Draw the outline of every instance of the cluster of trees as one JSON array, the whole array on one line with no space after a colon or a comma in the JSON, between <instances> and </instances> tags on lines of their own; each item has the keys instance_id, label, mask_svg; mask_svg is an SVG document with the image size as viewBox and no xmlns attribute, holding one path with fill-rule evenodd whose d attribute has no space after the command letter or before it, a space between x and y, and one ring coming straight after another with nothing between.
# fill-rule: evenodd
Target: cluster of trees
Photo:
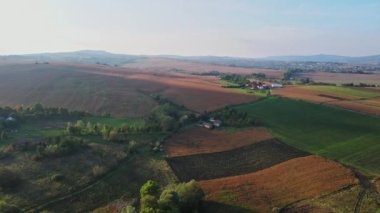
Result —
<instances>
[{"instance_id":1,"label":"cluster of trees","mask_svg":"<svg viewBox=\"0 0 380 213\"><path fill-rule=\"evenodd\" d=\"M46 157L58 157L68 155L76 152L86 147L87 147L85 140L82 139L77 137L69 136L59 136L55 137L49 138L47 143L43 143L37 146L36 150L37 154L35 157L36 160Z\"/></svg>"},{"instance_id":2,"label":"cluster of trees","mask_svg":"<svg viewBox=\"0 0 380 213\"><path fill-rule=\"evenodd\" d=\"M295 69L289 69L284 73L283 80L294 80L297 74L303 72L304 70L297 68L293 68Z\"/></svg>"},{"instance_id":3,"label":"cluster of trees","mask_svg":"<svg viewBox=\"0 0 380 213\"><path fill-rule=\"evenodd\" d=\"M213 70L211 71L199 73L191 73L194 75L209 76L218 76L222 75L222 73L218 71Z\"/></svg>"},{"instance_id":4,"label":"cluster of trees","mask_svg":"<svg viewBox=\"0 0 380 213\"><path fill-rule=\"evenodd\" d=\"M88 136L93 135L102 136L104 140L112 141L114 142L118 142L125 141L126 139L126 134L132 132L137 132L144 131L144 129L142 128L137 127L133 126L129 127L130 126L122 127L114 127L107 125L98 123L94 124L90 122L85 123L81 120L78 120L75 124L68 122L66 127L65 129L65 133L69 135L80 136Z\"/></svg>"},{"instance_id":5,"label":"cluster of trees","mask_svg":"<svg viewBox=\"0 0 380 213\"><path fill-rule=\"evenodd\" d=\"M150 180L141 187L140 192L140 213L189 213L198 212L200 207L201 201L204 195L202 190L194 180L186 183L173 184L162 188L152 180ZM127 213L137 212L135 207L129 206L126 210Z\"/></svg>"},{"instance_id":6,"label":"cluster of trees","mask_svg":"<svg viewBox=\"0 0 380 213\"><path fill-rule=\"evenodd\" d=\"M249 79L253 78L258 80L262 80L266 79L266 75L262 73L254 73L249 75L239 74L225 74L221 75L221 79L227 81L237 84L242 87L246 85L245 84L249 83Z\"/></svg>"},{"instance_id":7,"label":"cluster of trees","mask_svg":"<svg viewBox=\"0 0 380 213\"><path fill-rule=\"evenodd\" d=\"M163 132L173 131L190 122L195 122L196 118L195 114L186 112L182 107L175 106L175 105L168 102L161 104L153 109L148 118L146 122L146 128L151 131L165 131Z\"/></svg>"},{"instance_id":8,"label":"cluster of trees","mask_svg":"<svg viewBox=\"0 0 380 213\"><path fill-rule=\"evenodd\" d=\"M224 125L230 126L241 127L247 126L258 125L258 124L257 120L252 118L245 112L239 112L235 109L228 106L227 106L222 109L215 112L211 115L222 120Z\"/></svg>"},{"instance_id":9,"label":"cluster of trees","mask_svg":"<svg viewBox=\"0 0 380 213\"><path fill-rule=\"evenodd\" d=\"M342 86L353 87L376 87L376 85L374 84L358 83L360 84L349 83L346 83L342 84Z\"/></svg>"},{"instance_id":10,"label":"cluster of trees","mask_svg":"<svg viewBox=\"0 0 380 213\"><path fill-rule=\"evenodd\" d=\"M17 119L39 118L54 117L79 117L83 116L88 115L88 113L81 111L69 111L68 109L62 108L49 107L45 107L40 104L35 104L35 105L31 107L26 107L20 106L13 108L7 107L1 108L0 106L0 117L6 117L11 116Z\"/></svg>"},{"instance_id":11,"label":"cluster of trees","mask_svg":"<svg viewBox=\"0 0 380 213\"><path fill-rule=\"evenodd\" d=\"M227 81L238 84L240 86L244 86L248 81L248 79L250 75L234 74L223 74L221 77L221 79Z\"/></svg>"},{"instance_id":12,"label":"cluster of trees","mask_svg":"<svg viewBox=\"0 0 380 213\"><path fill-rule=\"evenodd\" d=\"M259 80L263 80L266 79L266 75L263 73L254 73L253 72L252 77Z\"/></svg>"}]
</instances>

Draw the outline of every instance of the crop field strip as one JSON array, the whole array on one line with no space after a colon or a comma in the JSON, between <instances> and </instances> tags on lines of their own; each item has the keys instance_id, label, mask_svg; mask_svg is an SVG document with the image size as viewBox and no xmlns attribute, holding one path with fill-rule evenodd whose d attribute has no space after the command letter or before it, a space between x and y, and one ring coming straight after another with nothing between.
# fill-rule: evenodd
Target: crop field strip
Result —
<instances>
[{"instance_id":1,"label":"crop field strip","mask_svg":"<svg viewBox=\"0 0 380 213\"><path fill-rule=\"evenodd\" d=\"M229 131L224 129L218 130L218 129L211 131L202 127L197 127L177 134L172 137L166 142L167 146L166 152L169 157L183 156L197 154L209 153L225 151L255 143L273 138L269 131L264 128L250 128L242 130L233 130L233 132L227 132Z\"/></svg>"},{"instance_id":2,"label":"crop field strip","mask_svg":"<svg viewBox=\"0 0 380 213\"><path fill-rule=\"evenodd\" d=\"M296 149L283 143L276 139L272 139L227 151L205 154L201 154L178 157L166 158L169 164L180 181L187 181L192 179L199 180L205 180L244 174L246 173L258 171L272 166L279 163L295 158L310 155L307 153Z\"/></svg>"},{"instance_id":3,"label":"crop field strip","mask_svg":"<svg viewBox=\"0 0 380 213\"><path fill-rule=\"evenodd\" d=\"M291 159L268 168L258 171L241 175L209 180L200 181L201 186L205 192L206 196L205 200L220 202L224 204L232 205L246 208L262 212L272 212L273 209L280 209L294 202L331 193L349 186L356 185L358 181L355 177L352 171L335 162L316 156L306 156Z\"/></svg>"}]
</instances>

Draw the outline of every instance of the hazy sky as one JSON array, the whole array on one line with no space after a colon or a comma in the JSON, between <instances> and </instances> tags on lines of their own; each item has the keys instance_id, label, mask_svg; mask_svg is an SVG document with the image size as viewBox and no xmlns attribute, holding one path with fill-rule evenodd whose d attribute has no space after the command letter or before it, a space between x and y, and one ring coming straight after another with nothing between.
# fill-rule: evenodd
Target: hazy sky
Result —
<instances>
[{"instance_id":1,"label":"hazy sky","mask_svg":"<svg viewBox=\"0 0 380 213\"><path fill-rule=\"evenodd\" d=\"M142 54L217 55L255 57L274 55L319 54L363 55L380 54L380 0L260 0L0 0L0 54L9 54L69 51L87 49L102 50L119 53Z\"/></svg>"}]
</instances>

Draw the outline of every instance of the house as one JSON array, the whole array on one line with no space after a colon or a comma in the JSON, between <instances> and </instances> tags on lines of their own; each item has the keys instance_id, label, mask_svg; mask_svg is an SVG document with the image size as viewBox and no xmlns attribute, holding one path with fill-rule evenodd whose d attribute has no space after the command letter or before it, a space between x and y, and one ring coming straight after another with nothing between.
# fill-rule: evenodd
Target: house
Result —
<instances>
[{"instance_id":1,"label":"house","mask_svg":"<svg viewBox=\"0 0 380 213\"><path fill-rule=\"evenodd\" d=\"M281 88L284 86L282 84L276 83L272 83L271 87L274 88Z\"/></svg>"},{"instance_id":2,"label":"house","mask_svg":"<svg viewBox=\"0 0 380 213\"><path fill-rule=\"evenodd\" d=\"M222 121L220 120L215 120L214 119L213 124L215 127L220 127L222 125Z\"/></svg>"},{"instance_id":3,"label":"house","mask_svg":"<svg viewBox=\"0 0 380 213\"><path fill-rule=\"evenodd\" d=\"M17 120L11 116L10 115L7 119L6 117L6 121L11 122L13 122Z\"/></svg>"},{"instance_id":4,"label":"house","mask_svg":"<svg viewBox=\"0 0 380 213\"><path fill-rule=\"evenodd\" d=\"M213 129L214 127L212 123L208 122L203 122L203 127L207 128L208 129Z\"/></svg>"}]
</instances>

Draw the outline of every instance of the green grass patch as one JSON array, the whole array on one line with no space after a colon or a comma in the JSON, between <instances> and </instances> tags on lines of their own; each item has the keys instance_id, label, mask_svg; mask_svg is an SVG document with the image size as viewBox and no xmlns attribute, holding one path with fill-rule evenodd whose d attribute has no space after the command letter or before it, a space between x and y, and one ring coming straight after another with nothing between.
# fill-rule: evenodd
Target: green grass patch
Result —
<instances>
[{"instance_id":1,"label":"green grass patch","mask_svg":"<svg viewBox=\"0 0 380 213\"><path fill-rule=\"evenodd\" d=\"M315 104L283 98L271 97L255 103L245 105L237 106L236 109L247 112L249 115L258 119L273 132L274 136L282 140L288 144L303 150L335 160L356 168L367 174L376 176L380 175L380 119L363 115L361 114L322 105Z\"/></svg>"},{"instance_id":2,"label":"green grass patch","mask_svg":"<svg viewBox=\"0 0 380 213\"><path fill-rule=\"evenodd\" d=\"M315 90L323 92L329 92L342 95L347 95L354 96L360 98L373 98L379 96L380 96L380 94L373 92L366 91L355 88L351 88L338 86L305 86L305 88L313 90Z\"/></svg>"}]
</instances>

